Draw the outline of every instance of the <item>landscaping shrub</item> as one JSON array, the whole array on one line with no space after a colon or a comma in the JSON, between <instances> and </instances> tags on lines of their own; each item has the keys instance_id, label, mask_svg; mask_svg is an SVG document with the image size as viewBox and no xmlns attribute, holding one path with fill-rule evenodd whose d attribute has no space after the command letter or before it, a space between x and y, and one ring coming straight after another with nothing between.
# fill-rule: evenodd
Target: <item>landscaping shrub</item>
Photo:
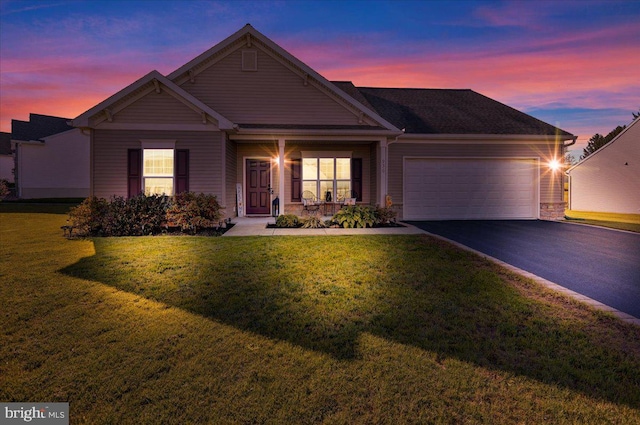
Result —
<instances>
[{"instance_id":1,"label":"landscaping shrub","mask_svg":"<svg viewBox=\"0 0 640 425\"><path fill-rule=\"evenodd\" d=\"M9 185L7 181L3 179L1 180L0 181L0 201L11 192L9 190Z\"/></svg>"},{"instance_id":2,"label":"landscaping shrub","mask_svg":"<svg viewBox=\"0 0 640 425\"><path fill-rule=\"evenodd\" d=\"M346 206L339 211L332 217L331 222L336 224L344 228L360 228L373 227L376 222L375 210L373 207L361 205L356 205L354 206Z\"/></svg>"},{"instance_id":3,"label":"landscaping shrub","mask_svg":"<svg viewBox=\"0 0 640 425\"><path fill-rule=\"evenodd\" d=\"M76 229L76 233L80 236L98 236L104 234L103 227L109 208L109 204L104 198L89 197L77 206L70 208L68 222Z\"/></svg>"},{"instance_id":4,"label":"landscaping shrub","mask_svg":"<svg viewBox=\"0 0 640 425\"><path fill-rule=\"evenodd\" d=\"M120 197L115 197L110 201L108 212L104 220L103 229L105 236L137 236L158 233L162 225L166 218L166 214L170 203L170 198L159 195L153 195L147 196L142 194L135 197L127 199Z\"/></svg>"},{"instance_id":5,"label":"landscaping shrub","mask_svg":"<svg viewBox=\"0 0 640 425\"><path fill-rule=\"evenodd\" d=\"M189 231L195 234L200 229L218 227L223 217L221 206L214 195L196 194L192 192L187 192L175 195L172 205L167 209L167 221L170 223L180 227L183 231Z\"/></svg>"},{"instance_id":6,"label":"landscaping shrub","mask_svg":"<svg viewBox=\"0 0 640 425\"><path fill-rule=\"evenodd\" d=\"M102 198L87 198L78 206L71 208L68 221L75 229L78 236L133 236L158 234L167 223L178 226L184 231L195 233L200 229L219 227L222 219L222 210L215 196L211 195L188 193L181 193L172 198L160 195L141 195L128 199L121 197L113 197L110 202Z\"/></svg>"},{"instance_id":7,"label":"landscaping shrub","mask_svg":"<svg viewBox=\"0 0 640 425\"><path fill-rule=\"evenodd\" d=\"M305 228L323 228L327 227L323 220L320 217L313 215L304 220L302 227Z\"/></svg>"},{"instance_id":8,"label":"landscaping shrub","mask_svg":"<svg viewBox=\"0 0 640 425\"><path fill-rule=\"evenodd\" d=\"M284 214L277 217L276 222L276 227L285 228L295 228L299 226L300 222L298 216L294 214Z\"/></svg>"},{"instance_id":9,"label":"landscaping shrub","mask_svg":"<svg viewBox=\"0 0 640 425\"><path fill-rule=\"evenodd\" d=\"M376 206L374 213L376 218L376 225L388 225L392 222L395 222L396 217L398 213L390 207L384 207Z\"/></svg>"}]
</instances>

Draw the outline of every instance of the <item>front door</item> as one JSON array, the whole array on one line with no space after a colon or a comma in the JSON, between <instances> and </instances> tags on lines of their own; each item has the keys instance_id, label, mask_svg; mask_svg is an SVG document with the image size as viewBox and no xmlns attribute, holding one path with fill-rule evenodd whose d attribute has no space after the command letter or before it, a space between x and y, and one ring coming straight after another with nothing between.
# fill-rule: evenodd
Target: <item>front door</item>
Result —
<instances>
[{"instance_id":1,"label":"front door","mask_svg":"<svg viewBox=\"0 0 640 425\"><path fill-rule=\"evenodd\" d=\"M270 214L270 195L269 191L270 185L270 161L267 159L246 159L246 214Z\"/></svg>"}]
</instances>

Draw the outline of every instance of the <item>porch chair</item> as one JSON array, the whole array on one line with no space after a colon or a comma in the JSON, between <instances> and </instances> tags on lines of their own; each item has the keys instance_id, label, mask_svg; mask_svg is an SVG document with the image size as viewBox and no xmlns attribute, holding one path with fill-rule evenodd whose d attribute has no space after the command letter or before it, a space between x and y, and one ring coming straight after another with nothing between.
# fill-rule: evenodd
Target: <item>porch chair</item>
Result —
<instances>
[{"instance_id":1,"label":"porch chair","mask_svg":"<svg viewBox=\"0 0 640 425\"><path fill-rule=\"evenodd\" d=\"M304 191L302 194L303 212L306 211L308 215L315 215L318 211L320 207L320 202L318 202L314 194L310 191Z\"/></svg>"},{"instance_id":2,"label":"porch chair","mask_svg":"<svg viewBox=\"0 0 640 425\"><path fill-rule=\"evenodd\" d=\"M345 194L345 195L340 201L343 207L351 205L352 206L356 205L356 202L358 195L355 191L352 190Z\"/></svg>"}]
</instances>

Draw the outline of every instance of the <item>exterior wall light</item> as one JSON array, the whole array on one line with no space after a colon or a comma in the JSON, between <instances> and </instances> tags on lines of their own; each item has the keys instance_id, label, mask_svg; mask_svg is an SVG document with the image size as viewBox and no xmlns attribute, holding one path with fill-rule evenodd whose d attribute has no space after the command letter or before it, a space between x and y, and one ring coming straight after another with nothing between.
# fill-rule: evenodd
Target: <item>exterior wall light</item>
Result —
<instances>
[{"instance_id":1,"label":"exterior wall light","mask_svg":"<svg viewBox=\"0 0 640 425\"><path fill-rule=\"evenodd\" d=\"M547 164L551 171L556 171L560 169L562 164L561 163L560 161L556 159L552 159Z\"/></svg>"}]
</instances>

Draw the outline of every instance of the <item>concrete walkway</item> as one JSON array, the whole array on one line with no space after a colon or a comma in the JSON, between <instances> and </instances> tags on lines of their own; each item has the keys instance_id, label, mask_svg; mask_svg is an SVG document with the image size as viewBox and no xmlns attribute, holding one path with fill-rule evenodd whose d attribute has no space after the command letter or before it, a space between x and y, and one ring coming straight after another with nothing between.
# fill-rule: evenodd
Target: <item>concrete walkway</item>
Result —
<instances>
[{"instance_id":1,"label":"concrete walkway","mask_svg":"<svg viewBox=\"0 0 640 425\"><path fill-rule=\"evenodd\" d=\"M223 235L224 237L243 236L319 236L342 235L371 235L375 234L388 235L417 234L424 234L425 232L414 226L406 224L402 227L377 228L355 229L332 228L310 229L305 229L297 228L293 229L281 228L266 228L267 224L274 224L276 220L272 217L239 217L232 220L235 225Z\"/></svg>"},{"instance_id":2,"label":"concrete walkway","mask_svg":"<svg viewBox=\"0 0 640 425\"><path fill-rule=\"evenodd\" d=\"M234 226L222 236L224 237L245 236L283 236L287 235L294 236L367 235L409 235L426 234L449 242L463 249L473 252L510 270L533 280L542 285L586 304L593 308L611 313L623 321L640 326L640 319L599 302L579 293L570 290L562 286L493 257L452 240L445 237L427 232L407 223L401 223L406 227L354 229L331 228L315 229L290 229L266 228L267 224L275 224L275 217L243 217L233 219Z\"/></svg>"}]
</instances>

